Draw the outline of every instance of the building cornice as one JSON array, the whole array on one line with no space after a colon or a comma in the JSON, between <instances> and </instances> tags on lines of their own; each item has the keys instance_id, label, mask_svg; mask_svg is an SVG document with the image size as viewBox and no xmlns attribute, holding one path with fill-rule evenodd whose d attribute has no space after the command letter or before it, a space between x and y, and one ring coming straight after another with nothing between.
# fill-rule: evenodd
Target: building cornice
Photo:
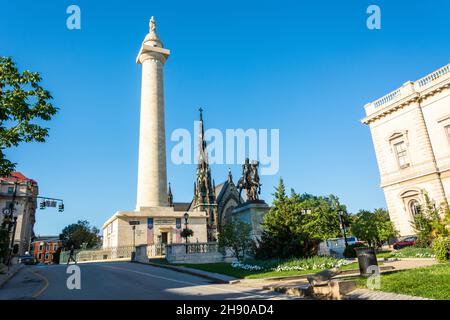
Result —
<instances>
[{"instance_id":1,"label":"building cornice","mask_svg":"<svg viewBox=\"0 0 450 320\"><path fill-rule=\"evenodd\" d=\"M416 102L421 102L430 97L446 89L450 88L450 64L449 64L414 82L408 81L403 86L376 100L365 105L366 114L367 116L360 121L365 124L370 124L396 111Z\"/></svg>"}]
</instances>

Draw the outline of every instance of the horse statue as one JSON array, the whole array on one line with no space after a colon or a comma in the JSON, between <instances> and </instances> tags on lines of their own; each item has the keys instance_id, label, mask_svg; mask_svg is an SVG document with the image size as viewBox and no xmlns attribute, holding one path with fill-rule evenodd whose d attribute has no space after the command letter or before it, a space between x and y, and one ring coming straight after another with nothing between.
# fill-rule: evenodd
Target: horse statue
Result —
<instances>
[{"instance_id":1,"label":"horse statue","mask_svg":"<svg viewBox=\"0 0 450 320\"><path fill-rule=\"evenodd\" d=\"M247 190L246 191L246 201L254 201L259 200L259 196L261 192L261 185L259 176L258 172L259 162L257 161L252 161L250 164L249 158L246 158L243 167L242 176L239 180L237 184L239 191L240 197L243 189Z\"/></svg>"}]
</instances>

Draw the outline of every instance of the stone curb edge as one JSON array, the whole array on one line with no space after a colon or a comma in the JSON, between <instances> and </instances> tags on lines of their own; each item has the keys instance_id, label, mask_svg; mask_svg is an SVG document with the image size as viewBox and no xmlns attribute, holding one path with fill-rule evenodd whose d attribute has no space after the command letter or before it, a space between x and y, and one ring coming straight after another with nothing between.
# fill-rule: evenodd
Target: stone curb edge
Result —
<instances>
[{"instance_id":1,"label":"stone curb edge","mask_svg":"<svg viewBox=\"0 0 450 320\"><path fill-rule=\"evenodd\" d=\"M157 267L169 269L183 273L184 273L204 278L210 280L217 282L215 283L227 284L231 284L239 282L239 280L237 279L228 281L198 272L194 269L189 268L185 267L180 267L169 265L155 263L149 262L148 263L137 261L131 261L134 263L138 263L152 266Z\"/></svg>"},{"instance_id":2,"label":"stone curb edge","mask_svg":"<svg viewBox=\"0 0 450 320\"><path fill-rule=\"evenodd\" d=\"M24 266L23 264L20 264L14 271L8 274L4 278L0 279L0 288L1 288L11 279L15 276L15 274L21 270Z\"/></svg>"}]
</instances>

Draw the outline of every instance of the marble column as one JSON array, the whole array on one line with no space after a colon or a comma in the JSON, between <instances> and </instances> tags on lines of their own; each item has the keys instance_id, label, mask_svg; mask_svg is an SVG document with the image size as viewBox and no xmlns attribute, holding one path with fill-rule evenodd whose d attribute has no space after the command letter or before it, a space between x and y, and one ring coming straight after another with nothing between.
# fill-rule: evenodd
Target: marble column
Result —
<instances>
[{"instance_id":1,"label":"marble column","mask_svg":"<svg viewBox=\"0 0 450 320\"><path fill-rule=\"evenodd\" d=\"M166 152L165 129L164 103L163 80L163 70L164 64L170 53L170 51L164 48L162 43L156 32L156 25L153 16L150 22L150 31L146 36L143 42L137 58L137 63L142 65L141 105L140 116L139 154L138 173L137 199L136 210L138 211L146 207L161 207L168 206L167 191Z\"/></svg>"}]
</instances>

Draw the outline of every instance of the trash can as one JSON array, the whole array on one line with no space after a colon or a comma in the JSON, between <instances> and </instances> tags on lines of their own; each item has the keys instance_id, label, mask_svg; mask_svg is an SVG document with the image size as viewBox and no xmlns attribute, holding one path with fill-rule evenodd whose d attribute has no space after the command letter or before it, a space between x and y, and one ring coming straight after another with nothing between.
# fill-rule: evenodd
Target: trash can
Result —
<instances>
[{"instance_id":1,"label":"trash can","mask_svg":"<svg viewBox=\"0 0 450 320\"><path fill-rule=\"evenodd\" d=\"M355 248L356 254L357 255L360 272L360 275L363 276L367 277L373 274L373 270L368 269L371 266L378 266L376 254L374 248Z\"/></svg>"}]
</instances>

